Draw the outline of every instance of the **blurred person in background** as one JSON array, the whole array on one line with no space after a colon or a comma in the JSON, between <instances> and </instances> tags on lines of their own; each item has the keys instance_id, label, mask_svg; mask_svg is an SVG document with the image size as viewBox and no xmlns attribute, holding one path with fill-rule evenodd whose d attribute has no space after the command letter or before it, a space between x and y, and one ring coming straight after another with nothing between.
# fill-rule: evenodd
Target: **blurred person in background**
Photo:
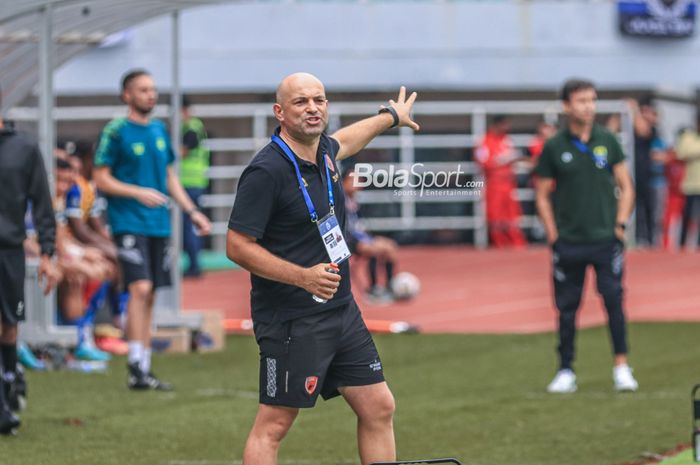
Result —
<instances>
[{"instance_id":1,"label":"blurred person in background","mask_svg":"<svg viewBox=\"0 0 700 465\"><path fill-rule=\"evenodd\" d=\"M201 196L205 194L209 184L208 173L210 162L210 151L205 145L207 133L202 121L191 114L190 107L190 101L187 96L183 96L182 103L182 139L180 171L180 180L187 193L194 204L199 208ZM198 277L202 274L199 260L199 256L202 246L202 241L189 215L183 214L183 247L189 258L189 268L184 272L184 277Z\"/></svg>"},{"instance_id":2,"label":"blurred person in background","mask_svg":"<svg viewBox=\"0 0 700 465\"><path fill-rule=\"evenodd\" d=\"M686 172L681 187L686 199L684 209L681 233L681 247L685 246L694 247L688 244L689 232L693 228L697 231L700 224L700 114L696 119L696 128L684 130L679 137L676 146L676 152L678 159L686 163ZM700 233L698 233L698 244L695 245L700 245Z\"/></svg>"},{"instance_id":3,"label":"blurred person in background","mask_svg":"<svg viewBox=\"0 0 700 465\"><path fill-rule=\"evenodd\" d=\"M614 355L613 381L616 391L635 391L639 387L628 364L628 349L623 301L624 233L634 205L634 189L623 151L614 135L595 122L597 95L594 85L587 80L573 79L565 83L560 93L568 125L546 143L536 169L536 204L552 249L553 278L555 303L559 313L559 370L547 388L549 393L569 393L577 390L576 377L573 368L577 312L580 305L587 267L592 264L596 273L598 291L602 297L606 308ZM619 199L615 194L619 188Z\"/></svg>"},{"instance_id":4,"label":"blurred person in background","mask_svg":"<svg viewBox=\"0 0 700 465\"><path fill-rule=\"evenodd\" d=\"M74 354L76 358L88 360L105 361L109 360L111 356L95 347L92 331L96 313L106 294L107 282L114 279L117 269L99 249L83 244L75 238L68 224L69 215L75 217L75 211L80 212L79 207L67 207L68 194L74 188L77 175L74 165L63 159L56 159L54 208L56 219L56 246L59 266L63 276L58 288L58 302L62 323L76 325L78 332L78 343Z\"/></svg>"},{"instance_id":5,"label":"blurred person in background","mask_svg":"<svg viewBox=\"0 0 700 465\"><path fill-rule=\"evenodd\" d=\"M667 190L662 223L662 245L665 250L671 250L679 246L680 242L680 233L685 203L685 195L682 190L682 182L685 176L685 162L677 158L675 143L668 148L666 162L664 168ZM676 135L676 144L678 139L684 131L682 128Z\"/></svg>"},{"instance_id":6,"label":"blurred person in background","mask_svg":"<svg viewBox=\"0 0 700 465\"><path fill-rule=\"evenodd\" d=\"M98 189L106 195L108 202L108 215L117 248L124 282L129 294L127 309L127 336L129 347L127 373L127 388L134 390L154 389L164 391L171 390L173 386L157 378L151 369L151 332L156 288L171 285L171 270L175 265L169 238L171 232L170 217L171 199L180 206L201 234L208 234L211 227L209 220L199 210L189 197L180 182L173 165L175 157L165 125L160 121L150 118L158 97L154 80L148 71L138 69L127 72L121 79L121 98L128 108L128 116L112 120L103 129L95 156L94 178Z\"/></svg>"},{"instance_id":7,"label":"blurred person in background","mask_svg":"<svg viewBox=\"0 0 700 465\"><path fill-rule=\"evenodd\" d=\"M654 146L659 143L659 133L657 128L658 120L658 113L650 96L639 100L630 99L626 101L633 118L634 141L635 153L634 151L636 215L636 245L650 247L654 246L657 227L656 218L656 197L653 183L654 173L654 163L652 156Z\"/></svg>"},{"instance_id":8,"label":"blurred person in background","mask_svg":"<svg viewBox=\"0 0 700 465\"><path fill-rule=\"evenodd\" d=\"M21 399L26 397L26 383L18 369L17 352L18 323L25 320L26 312L24 295L25 277L25 254L23 244L26 238L25 214L31 202L33 223L38 234L39 258L38 278L45 295L56 285L60 275L52 260L55 249L55 221L49 184L42 156L36 142L24 133L18 132L0 117L0 207L0 385L0 435L11 434L21 423L16 413L20 407Z\"/></svg>"},{"instance_id":9,"label":"blurred person in background","mask_svg":"<svg viewBox=\"0 0 700 465\"><path fill-rule=\"evenodd\" d=\"M365 228L359 215L360 207L355 197L355 193L361 189L355 182L354 169L349 166L342 174L347 220L346 228L348 244L352 253L368 258L368 270L370 281L370 286L365 295L368 300L373 303L391 303L394 299L391 284L394 274L398 250L398 245L393 239L369 234ZM385 286L379 286L377 270L379 262L384 266L385 274Z\"/></svg>"},{"instance_id":10,"label":"blurred person in background","mask_svg":"<svg viewBox=\"0 0 700 465\"><path fill-rule=\"evenodd\" d=\"M122 355L127 353L127 344L120 338L124 335L121 330L128 295L122 295L117 250L103 219L106 207L106 200L99 195L92 180L93 160L94 152L92 143L85 140L75 141L75 149L68 159L78 171L75 182L66 195L66 219L72 236L81 244L98 249L109 262L112 270L109 280L101 284L104 289L99 289L100 297L97 302L107 297L110 303L114 325L101 325L95 326L95 345L101 350L111 353ZM93 312L92 307L87 313ZM99 334L96 333L99 326Z\"/></svg>"},{"instance_id":11,"label":"blurred person in background","mask_svg":"<svg viewBox=\"0 0 700 465\"><path fill-rule=\"evenodd\" d=\"M498 115L493 118L487 133L475 151L474 160L482 169L485 180L485 191L486 213L490 241L492 245L498 248L507 247L525 247L527 243L524 236L519 227L519 221L522 213L519 201L514 198L517 186L515 175L513 169L513 164L522 159L522 155L515 149L509 136L510 128L510 121L505 115Z\"/></svg>"},{"instance_id":12,"label":"blurred person in background","mask_svg":"<svg viewBox=\"0 0 700 465\"><path fill-rule=\"evenodd\" d=\"M535 167L544 147L546 141L556 134L556 127L544 120L541 120L538 124L535 136L533 137L528 146L528 150L533 167Z\"/></svg>"}]
</instances>

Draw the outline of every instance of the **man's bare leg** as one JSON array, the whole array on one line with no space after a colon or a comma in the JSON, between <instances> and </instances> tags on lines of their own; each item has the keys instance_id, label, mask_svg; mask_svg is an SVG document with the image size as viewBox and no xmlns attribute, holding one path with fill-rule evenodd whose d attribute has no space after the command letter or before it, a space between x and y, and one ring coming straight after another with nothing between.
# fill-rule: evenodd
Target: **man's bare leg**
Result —
<instances>
[{"instance_id":1,"label":"man's bare leg","mask_svg":"<svg viewBox=\"0 0 700 465\"><path fill-rule=\"evenodd\" d=\"M258 412L255 421L246 443L243 456L243 465L277 465L277 456L280 444L292 425L298 413L298 409L293 408L260 404Z\"/></svg>"},{"instance_id":2,"label":"man's bare leg","mask_svg":"<svg viewBox=\"0 0 700 465\"><path fill-rule=\"evenodd\" d=\"M358 417L357 429L359 453L362 465L367 465L374 462L396 461L396 452L393 425L393 416L395 409L395 404L393 396L385 381L374 385L345 387L338 389Z\"/></svg>"}]
</instances>

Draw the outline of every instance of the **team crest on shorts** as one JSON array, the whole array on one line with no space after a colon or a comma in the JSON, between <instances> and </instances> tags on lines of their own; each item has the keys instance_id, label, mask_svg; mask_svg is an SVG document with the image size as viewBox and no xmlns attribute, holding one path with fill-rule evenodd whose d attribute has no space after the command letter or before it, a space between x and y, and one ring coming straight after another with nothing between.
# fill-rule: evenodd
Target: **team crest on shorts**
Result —
<instances>
[{"instance_id":1,"label":"team crest on shorts","mask_svg":"<svg viewBox=\"0 0 700 465\"><path fill-rule=\"evenodd\" d=\"M310 395L312 395L315 391L317 387L318 381L318 377L314 376L310 376L306 378L305 382L305 386L306 392Z\"/></svg>"}]
</instances>

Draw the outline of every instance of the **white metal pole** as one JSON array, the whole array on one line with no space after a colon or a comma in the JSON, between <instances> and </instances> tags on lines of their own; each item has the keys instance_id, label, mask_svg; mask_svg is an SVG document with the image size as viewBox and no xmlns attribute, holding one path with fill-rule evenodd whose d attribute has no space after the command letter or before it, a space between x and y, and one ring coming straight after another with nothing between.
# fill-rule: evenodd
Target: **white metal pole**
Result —
<instances>
[{"instance_id":1,"label":"white metal pole","mask_svg":"<svg viewBox=\"0 0 700 465\"><path fill-rule=\"evenodd\" d=\"M175 153L175 171L179 177L180 172L181 140L181 101L180 78L180 14L177 9L172 15L171 54L171 79L172 83L170 97L170 113L172 146ZM180 208L172 208L172 235L173 257L172 279L173 289L173 309L177 311L181 310L182 275L180 268L180 259L181 255L183 230L182 225L182 214Z\"/></svg>"},{"instance_id":2,"label":"white metal pole","mask_svg":"<svg viewBox=\"0 0 700 465\"><path fill-rule=\"evenodd\" d=\"M54 107L53 82L53 8L51 3L47 3L41 10L41 25L38 62L39 68L39 119L38 123L39 145L41 149L52 197L55 191L53 150L55 145L55 130L53 117ZM31 309L30 311L41 311L43 315L55 315L56 305L55 293L53 291L45 298L40 296L39 303L40 309Z\"/></svg>"},{"instance_id":3,"label":"white metal pole","mask_svg":"<svg viewBox=\"0 0 700 465\"><path fill-rule=\"evenodd\" d=\"M52 4L48 3L42 10L42 19L39 48L39 119L38 123L39 141L51 189L54 193L53 160L53 152L55 144L55 135L53 117L54 100L53 93L53 65L52 61L53 49L52 31L53 9Z\"/></svg>"}]
</instances>

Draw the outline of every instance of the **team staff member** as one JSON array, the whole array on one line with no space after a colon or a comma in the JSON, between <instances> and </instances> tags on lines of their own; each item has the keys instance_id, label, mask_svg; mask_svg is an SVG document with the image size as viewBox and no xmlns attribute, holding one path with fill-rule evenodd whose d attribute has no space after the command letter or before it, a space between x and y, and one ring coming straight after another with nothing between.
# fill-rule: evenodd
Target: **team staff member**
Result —
<instances>
[{"instance_id":1,"label":"team staff member","mask_svg":"<svg viewBox=\"0 0 700 465\"><path fill-rule=\"evenodd\" d=\"M385 381L378 353L351 294L348 260L339 263L339 274L331 273L331 257L344 247L345 240L342 236L346 221L344 196L336 162L357 153L379 134L393 126L419 127L408 116L417 94L406 99L405 88L401 88L398 99L376 116L362 120L337 132L331 138L324 134L328 119L328 104L323 84L311 74L299 73L286 77L278 87L273 112L280 125L269 144L258 153L242 175L230 220L227 241L227 256L250 271L252 284L251 301L256 339L260 347L260 404L256 419L246 443L243 460L244 465L276 465L279 446L301 408L313 407L320 392L325 399L342 395L358 417L358 446L362 464L395 460L393 425L394 399Z\"/></svg>"},{"instance_id":2,"label":"team staff member","mask_svg":"<svg viewBox=\"0 0 700 465\"><path fill-rule=\"evenodd\" d=\"M162 122L151 119L150 115L157 102L157 93L153 78L144 70L129 71L123 78L121 98L128 107L128 117L112 120L103 130L95 157L94 179L98 188L108 197L108 215L117 247L125 285L129 293L127 312L127 336L129 345L127 386L132 389L145 389L170 390L173 386L160 380L151 372L151 330L155 289L170 285L171 261L169 195L189 215L201 234L209 234L210 221L198 210L181 186L173 166L174 156L167 130Z\"/></svg>"},{"instance_id":3,"label":"team staff member","mask_svg":"<svg viewBox=\"0 0 700 465\"><path fill-rule=\"evenodd\" d=\"M199 205L201 197L205 194L209 181L207 174L210 164L210 152L206 145L207 133L202 121L191 114L189 99L183 95L182 104L182 158L180 166L180 180L187 193L195 205ZM189 257L190 262L188 270L183 275L187 277L198 277L202 274L199 260L199 254L202 247L201 238L197 235L189 216L185 214L183 218L183 247Z\"/></svg>"},{"instance_id":4,"label":"team staff member","mask_svg":"<svg viewBox=\"0 0 700 465\"><path fill-rule=\"evenodd\" d=\"M624 261L624 232L634 204L634 189L621 147L612 133L594 123L597 95L593 83L583 80L570 80L565 83L561 92L564 111L568 117L567 126L546 143L536 169L536 198L537 208L545 227L547 239L553 250L553 279L556 305L559 311L559 345L560 369L548 387L549 392L574 392L577 388L573 368L576 315L580 302L587 266L592 265L596 271L597 287L605 303L615 356L613 374L614 386L617 391L636 391L638 385L627 362L627 349L622 280ZM552 208L551 194L555 198L556 211ZM616 186L620 192L617 199L615 193Z\"/></svg>"},{"instance_id":5,"label":"team staff member","mask_svg":"<svg viewBox=\"0 0 700 465\"><path fill-rule=\"evenodd\" d=\"M0 212L0 379L2 386L0 390L0 434L9 434L20 425L20 419L11 410L19 410L19 396L23 395L24 383L17 369L17 342L18 322L25 320L26 311L24 302L25 258L23 242L26 237L25 213L31 200L33 221L38 234L41 252L38 273L40 283L44 281L44 295L57 284L60 275L50 259L54 254L56 228L49 185L41 154L36 143L24 134L17 132L0 119Z\"/></svg>"}]
</instances>

